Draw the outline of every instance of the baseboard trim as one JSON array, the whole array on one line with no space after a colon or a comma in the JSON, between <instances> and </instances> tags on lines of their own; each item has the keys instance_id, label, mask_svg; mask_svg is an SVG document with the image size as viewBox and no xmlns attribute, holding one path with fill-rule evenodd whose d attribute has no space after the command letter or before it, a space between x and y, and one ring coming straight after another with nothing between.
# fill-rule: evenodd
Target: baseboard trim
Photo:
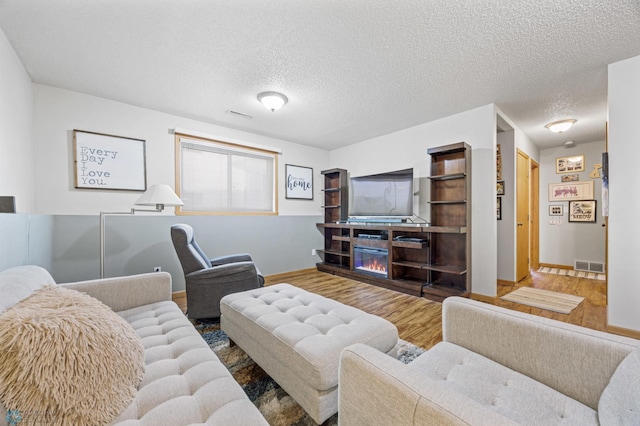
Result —
<instances>
[{"instance_id":1,"label":"baseboard trim","mask_svg":"<svg viewBox=\"0 0 640 426\"><path fill-rule=\"evenodd\" d=\"M543 267L553 268L560 269L573 270L574 268L573 266L554 264L540 263L538 269L542 268Z\"/></svg>"},{"instance_id":2,"label":"baseboard trim","mask_svg":"<svg viewBox=\"0 0 640 426\"><path fill-rule=\"evenodd\" d=\"M608 332L619 335L636 339L640 339L640 331L636 330L628 329L620 327L608 325L606 327L607 332Z\"/></svg>"},{"instance_id":3,"label":"baseboard trim","mask_svg":"<svg viewBox=\"0 0 640 426\"><path fill-rule=\"evenodd\" d=\"M517 284L518 283L514 281L510 281L498 279L497 282L498 285L507 286L513 286Z\"/></svg>"},{"instance_id":4,"label":"baseboard trim","mask_svg":"<svg viewBox=\"0 0 640 426\"><path fill-rule=\"evenodd\" d=\"M186 292L187 291L184 290L180 291L172 292L172 297L182 297L182 296L186 297Z\"/></svg>"},{"instance_id":5,"label":"baseboard trim","mask_svg":"<svg viewBox=\"0 0 640 426\"><path fill-rule=\"evenodd\" d=\"M497 298L498 297L492 297L484 295L473 293L471 295L471 299L487 303L493 304Z\"/></svg>"}]
</instances>

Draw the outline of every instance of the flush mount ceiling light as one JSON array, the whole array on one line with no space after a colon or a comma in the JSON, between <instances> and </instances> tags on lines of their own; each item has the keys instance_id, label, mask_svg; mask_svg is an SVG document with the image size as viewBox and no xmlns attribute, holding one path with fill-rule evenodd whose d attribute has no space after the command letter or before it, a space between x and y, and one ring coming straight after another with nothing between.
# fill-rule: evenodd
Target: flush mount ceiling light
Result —
<instances>
[{"instance_id":1,"label":"flush mount ceiling light","mask_svg":"<svg viewBox=\"0 0 640 426\"><path fill-rule=\"evenodd\" d=\"M269 91L260 93L257 97L260 102L268 109L274 112L280 108L288 102L288 98L284 95L277 92Z\"/></svg>"},{"instance_id":2,"label":"flush mount ceiling light","mask_svg":"<svg viewBox=\"0 0 640 426\"><path fill-rule=\"evenodd\" d=\"M574 146L575 146L575 142L572 140L568 140L564 142L564 146L568 148L570 148Z\"/></svg>"},{"instance_id":3,"label":"flush mount ceiling light","mask_svg":"<svg viewBox=\"0 0 640 426\"><path fill-rule=\"evenodd\" d=\"M546 124L545 127L549 129L551 131L555 133L561 133L567 130L572 127L572 125L578 120L572 119L565 119L567 120L562 120Z\"/></svg>"}]
</instances>

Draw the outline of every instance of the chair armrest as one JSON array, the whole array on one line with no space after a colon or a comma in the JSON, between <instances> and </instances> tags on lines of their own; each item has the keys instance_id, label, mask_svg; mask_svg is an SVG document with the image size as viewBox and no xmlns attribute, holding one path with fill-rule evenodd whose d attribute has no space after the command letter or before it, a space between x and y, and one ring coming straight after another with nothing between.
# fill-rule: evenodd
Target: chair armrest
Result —
<instances>
[{"instance_id":1,"label":"chair armrest","mask_svg":"<svg viewBox=\"0 0 640 426\"><path fill-rule=\"evenodd\" d=\"M237 254L222 256L210 259L212 266L216 266L226 264L238 262L253 261L250 255L246 253Z\"/></svg>"},{"instance_id":2,"label":"chair armrest","mask_svg":"<svg viewBox=\"0 0 640 426\"><path fill-rule=\"evenodd\" d=\"M464 347L545 384L596 410L601 394L618 365L640 342L636 340L507 309L481 302L458 297L451 297L444 300L442 317L443 325L443 340Z\"/></svg>"},{"instance_id":3,"label":"chair armrest","mask_svg":"<svg viewBox=\"0 0 640 426\"><path fill-rule=\"evenodd\" d=\"M164 301L172 301L172 296L171 275L166 272L160 272L120 277L92 280L70 283L57 284L68 288L83 292L99 300L108 306L114 311L117 312L153 303Z\"/></svg>"},{"instance_id":4,"label":"chair armrest","mask_svg":"<svg viewBox=\"0 0 640 426\"><path fill-rule=\"evenodd\" d=\"M213 281L229 281L244 280L253 276L257 277L257 272L253 262L245 261L219 265L209 268L196 271L186 275L185 279L191 284L207 284L205 285L218 284Z\"/></svg>"},{"instance_id":5,"label":"chair armrest","mask_svg":"<svg viewBox=\"0 0 640 426\"><path fill-rule=\"evenodd\" d=\"M362 344L354 344L344 349L341 354L339 369L339 416L341 426L354 426L391 425L398 426L421 425L513 425L510 420L460 393L446 385L445 381L432 379L415 367L411 367L369 346Z\"/></svg>"}]
</instances>

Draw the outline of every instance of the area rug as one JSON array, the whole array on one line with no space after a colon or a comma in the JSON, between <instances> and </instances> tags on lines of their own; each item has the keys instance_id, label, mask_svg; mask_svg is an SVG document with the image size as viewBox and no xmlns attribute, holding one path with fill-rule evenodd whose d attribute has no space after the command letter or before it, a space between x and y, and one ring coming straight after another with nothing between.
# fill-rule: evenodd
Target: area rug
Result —
<instances>
[{"instance_id":1,"label":"area rug","mask_svg":"<svg viewBox=\"0 0 640 426\"><path fill-rule=\"evenodd\" d=\"M559 275L564 276L568 276L580 278L584 278L597 280L604 281L606 280L606 274L602 273L589 272L585 271L579 271L566 269L545 267L541 267L537 272Z\"/></svg>"},{"instance_id":2,"label":"area rug","mask_svg":"<svg viewBox=\"0 0 640 426\"><path fill-rule=\"evenodd\" d=\"M500 298L503 300L514 302L534 307L564 314L568 314L580 304L584 299L583 297L536 288L528 287L522 287Z\"/></svg>"},{"instance_id":3,"label":"area rug","mask_svg":"<svg viewBox=\"0 0 640 426\"><path fill-rule=\"evenodd\" d=\"M237 345L230 349L228 336L221 330L219 322L207 322L195 321L194 326L200 333L209 346L217 355L243 389L249 398L261 412L271 426L315 426L316 424L300 406ZM426 350L400 339L398 359L406 365ZM336 414L322 424L328 426L334 426L338 424L338 415Z\"/></svg>"}]
</instances>

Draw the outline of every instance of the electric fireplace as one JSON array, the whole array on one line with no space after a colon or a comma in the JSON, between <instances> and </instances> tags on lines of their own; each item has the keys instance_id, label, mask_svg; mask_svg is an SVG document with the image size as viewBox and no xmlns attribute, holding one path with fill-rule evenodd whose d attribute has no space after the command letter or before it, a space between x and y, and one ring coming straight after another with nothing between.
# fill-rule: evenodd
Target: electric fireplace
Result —
<instances>
[{"instance_id":1,"label":"electric fireplace","mask_svg":"<svg viewBox=\"0 0 640 426\"><path fill-rule=\"evenodd\" d=\"M356 245L354 248L354 271L382 278L387 278L388 274L387 270L388 260L388 250L374 247Z\"/></svg>"}]
</instances>

